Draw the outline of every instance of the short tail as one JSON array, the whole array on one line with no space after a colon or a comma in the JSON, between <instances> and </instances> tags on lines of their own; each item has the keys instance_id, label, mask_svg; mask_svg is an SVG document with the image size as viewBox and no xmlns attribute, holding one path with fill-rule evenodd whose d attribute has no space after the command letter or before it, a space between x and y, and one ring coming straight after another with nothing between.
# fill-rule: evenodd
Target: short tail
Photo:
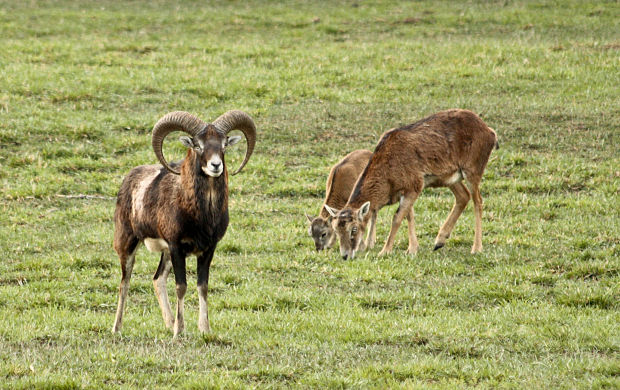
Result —
<instances>
[{"instance_id":1,"label":"short tail","mask_svg":"<svg viewBox=\"0 0 620 390\"><path fill-rule=\"evenodd\" d=\"M495 142L495 149L499 149L499 144L497 135L494 129L489 127L489 128L492 132L496 139Z\"/></svg>"}]
</instances>

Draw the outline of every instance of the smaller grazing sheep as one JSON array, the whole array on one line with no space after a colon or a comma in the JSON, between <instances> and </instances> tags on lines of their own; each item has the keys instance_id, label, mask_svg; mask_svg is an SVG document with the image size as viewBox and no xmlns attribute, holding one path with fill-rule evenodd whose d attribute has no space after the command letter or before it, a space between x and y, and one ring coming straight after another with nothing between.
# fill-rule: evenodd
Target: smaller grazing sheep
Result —
<instances>
[{"instance_id":1,"label":"smaller grazing sheep","mask_svg":"<svg viewBox=\"0 0 620 390\"><path fill-rule=\"evenodd\" d=\"M332 167L326 183L326 196L321 209L319 216L313 218L306 213L306 217L310 223L309 232L315 243L315 247L317 251L332 247L335 241L335 236L334 231L331 225L332 217L324 206L328 205L334 208L340 208L345 205L360 174L364 169L370 159L372 152L368 150L357 150L350 153ZM376 239L374 219L366 241L366 247L373 247Z\"/></svg>"},{"instance_id":2,"label":"smaller grazing sheep","mask_svg":"<svg viewBox=\"0 0 620 390\"><path fill-rule=\"evenodd\" d=\"M370 161L358 180L348 202L341 210L325 207L333 217L332 225L340 241L340 251L343 258L352 258L359 249L363 234L369 220L374 220L379 209L387 205L399 202L399 207L394 216L388 239L379 255L391 253L396 233L402 221L406 216L409 226L409 240L408 253L417 253L418 245L414 224L413 204L425 187L449 187L457 199L451 212L441 228L435 241L435 250L443 247L455 224L468 202L473 196L475 219L475 234L471 253L482 251L482 199L479 188L483 173L493 148L498 146L496 133L471 111L453 109L434 114L415 123L385 132L378 143ZM463 178L469 182L471 193L463 183Z\"/></svg>"}]
</instances>

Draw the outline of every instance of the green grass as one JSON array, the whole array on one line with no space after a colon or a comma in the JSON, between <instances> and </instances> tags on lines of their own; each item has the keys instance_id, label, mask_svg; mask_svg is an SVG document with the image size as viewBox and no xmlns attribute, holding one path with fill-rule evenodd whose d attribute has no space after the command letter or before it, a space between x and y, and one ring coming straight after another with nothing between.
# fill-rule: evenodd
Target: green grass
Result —
<instances>
[{"instance_id":1,"label":"green grass","mask_svg":"<svg viewBox=\"0 0 620 390\"><path fill-rule=\"evenodd\" d=\"M0 312L0 387L7 388L348 388L620 388L620 203L619 8L617 1L517 1L397 2L375 1L299 2L236 1L226 2L0 1ZM141 249L134 273L122 335L111 335L121 270L112 247L114 197L122 179L131 167L156 161L150 146L150 129L167 111L188 110L209 121L228 109L243 109L253 116L260 130L256 151L243 173L230 179L231 223L212 264L209 301L212 333L202 337L197 330L197 292L191 288L186 299L187 334L175 341L164 327L150 281L159 257ZM329 167L350 150L373 147L383 131L453 106L477 111L498 134L501 148L493 152L482 185L485 204L482 254L469 255L473 237L473 211L469 205L444 249L432 252L433 240L454 201L448 189L426 190L415 205L420 254L408 258L405 227L399 232L393 256L378 258L395 207L385 208L378 217L378 247L352 261L342 261L335 250L317 255L306 232L305 212L318 213ZM242 147L230 151L226 162L237 167L245 151ZM195 281L195 262L187 262L190 284ZM182 157L182 148L168 144L167 153Z\"/></svg>"}]
</instances>

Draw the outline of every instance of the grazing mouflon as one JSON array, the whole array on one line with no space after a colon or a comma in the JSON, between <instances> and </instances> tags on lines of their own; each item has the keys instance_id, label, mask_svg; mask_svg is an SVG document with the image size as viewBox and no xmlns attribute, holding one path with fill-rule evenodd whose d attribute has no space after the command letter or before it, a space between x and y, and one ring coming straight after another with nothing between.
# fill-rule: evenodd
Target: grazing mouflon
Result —
<instances>
[{"instance_id":1,"label":"grazing mouflon","mask_svg":"<svg viewBox=\"0 0 620 390\"><path fill-rule=\"evenodd\" d=\"M332 247L336 238L335 233L331 225L332 217L324 207L326 205L338 209L345 205L359 176L366 166L372 154L370 150L356 150L347 155L331 168L326 184L326 196L318 216L313 218L306 213L306 216L310 224L309 229L309 234L313 238L315 245L317 251ZM373 223L366 241L366 246L370 247L374 246L376 234Z\"/></svg>"},{"instance_id":2,"label":"grazing mouflon","mask_svg":"<svg viewBox=\"0 0 620 390\"><path fill-rule=\"evenodd\" d=\"M435 241L435 249L441 248L450 234L457 220L472 196L474 204L475 220L475 234L471 253L482 251L482 200L479 187L483 173L492 150L498 146L496 134L472 111L453 109L434 114L415 123L385 132L378 143L368 165L360 176L346 205L340 210L325 207L334 218L332 224L339 238L341 255L345 258L352 258L359 249L368 220L374 219L379 209L387 205L399 202L399 207L394 216L390 232L380 255L391 253L396 233L402 221L406 216L409 226L409 253L417 253L418 245L414 224L413 204L424 187L449 187L456 197L454 207L439 232ZM470 183L471 193L463 183L463 179Z\"/></svg>"}]
</instances>

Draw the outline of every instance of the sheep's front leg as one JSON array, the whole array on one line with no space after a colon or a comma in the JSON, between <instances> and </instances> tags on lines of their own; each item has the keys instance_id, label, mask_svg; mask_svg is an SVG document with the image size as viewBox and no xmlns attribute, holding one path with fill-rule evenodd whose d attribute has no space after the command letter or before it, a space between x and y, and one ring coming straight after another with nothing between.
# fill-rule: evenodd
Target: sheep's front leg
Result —
<instances>
[{"instance_id":1,"label":"sheep's front leg","mask_svg":"<svg viewBox=\"0 0 620 390\"><path fill-rule=\"evenodd\" d=\"M174 324L174 319L170 305L167 290L167 278L172 268L170 253L167 251L162 252L159 265L153 279L153 283L155 291L162 313L163 318L166 328L171 329Z\"/></svg>"},{"instance_id":2,"label":"sheep's front leg","mask_svg":"<svg viewBox=\"0 0 620 390\"><path fill-rule=\"evenodd\" d=\"M122 276L119 288L119 296L116 316L112 331L114 333L120 332L122 325L122 319L125 306L135 259L135 254L137 250L138 242L136 239L132 239L120 252L120 260Z\"/></svg>"},{"instance_id":3,"label":"sheep's front leg","mask_svg":"<svg viewBox=\"0 0 620 390\"><path fill-rule=\"evenodd\" d=\"M187 289L186 276L186 261L185 254L183 253L177 248L170 247L171 258L174 271L176 284L177 304L176 317L174 325L174 338L184 331L184 297Z\"/></svg>"},{"instance_id":4,"label":"sheep's front leg","mask_svg":"<svg viewBox=\"0 0 620 390\"><path fill-rule=\"evenodd\" d=\"M376 226L377 212L375 211L371 212L370 221L370 225L366 239L366 249L368 250L373 248L375 244L376 240Z\"/></svg>"},{"instance_id":5,"label":"sheep's front leg","mask_svg":"<svg viewBox=\"0 0 620 390\"><path fill-rule=\"evenodd\" d=\"M405 217L409 218L411 217L412 207L420 192L414 192L401 197L399 207L394 215L390 232L385 244L378 256L382 256L391 253L394 243L397 231ZM417 249L417 239L415 236L415 231L412 223L410 223L409 238L410 239L409 246L409 253Z\"/></svg>"},{"instance_id":6,"label":"sheep's front leg","mask_svg":"<svg viewBox=\"0 0 620 390\"><path fill-rule=\"evenodd\" d=\"M208 312L208 301L207 303L208 291L209 269L214 253L215 247L213 247L204 252L197 259L197 285L199 300L199 311L198 328L201 333L205 333L210 331Z\"/></svg>"}]
</instances>

